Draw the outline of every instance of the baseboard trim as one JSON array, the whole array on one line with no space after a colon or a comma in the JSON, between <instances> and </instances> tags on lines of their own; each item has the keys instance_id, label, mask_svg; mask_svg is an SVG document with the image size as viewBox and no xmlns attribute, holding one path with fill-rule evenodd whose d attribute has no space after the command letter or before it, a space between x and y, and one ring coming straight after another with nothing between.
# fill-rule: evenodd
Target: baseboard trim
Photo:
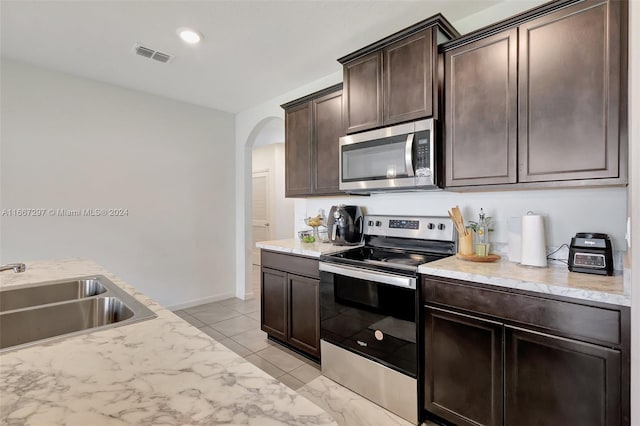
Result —
<instances>
[{"instance_id":1,"label":"baseboard trim","mask_svg":"<svg viewBox=\"0 0 640 426\"><path fill-rule=\"evenodd\" d=\"M196 299L186 302L170 306L166 306L167 309L174 311L185 309L207 303L215 302L235 297L235 293L233 291L228 293L224 293L217 295L204 298Z\"/></svg>"}]
</instances>

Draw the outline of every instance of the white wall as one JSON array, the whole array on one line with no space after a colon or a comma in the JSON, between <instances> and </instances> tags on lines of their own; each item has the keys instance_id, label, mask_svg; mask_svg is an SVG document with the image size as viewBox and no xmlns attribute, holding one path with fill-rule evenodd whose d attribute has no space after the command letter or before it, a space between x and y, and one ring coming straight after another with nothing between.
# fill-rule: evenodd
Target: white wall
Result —
<instances>
[{"instance_id":1,"label":"white wall","mask_svg":"<svg viewBox=\"0 0 640 426\"><path fill-rule=\"evenodd\" d=\"M454 26L462 35L480 28L510 17L548 2L547 0L506 0L480 11L465 18L453 22Z\"/></svg>"},{"instance_id":2,"label":"white wall","mask_svg":"<svg viewBox=\"0 0 640 426\"><path fill-rule=\"evenodd\" d=\"M233 295L235 278L234 231L228 224L234 222L234 115L49 71L4 60L1 67L1 208L128 208L127 217L0 217L2 262L73 257L91 258L166 306L179 306Z\"/></svg>"},{"instance_id":3,"label":"white wall","mask_svg":"<svg viewBox=\"0 0 640 426\"><path fill-rule=\"evenodd\" d=\"M284 142L280 143L274 143L254 149L252 154L252 168L253 172L265 170L269 170L269 193L270 239L274 240L279 239L290 238L294 231L294 200L285 197L284 191L285 185L284 148Z\"/></svg>"},{"instance_id":4,"label":"white wall","mask_svg":"<svg viewBox=\"0 0 640 426\"><path fill-rule=\"evenodd\" d=\"M640 167L640 122L638 118L640 114L640 0L630 0L629 51L630 55L629 60L630 69L629 88L629 144L630 152L629 167L631 178L631 183L629 187L629 215L632 219L631 248L628 258L630 275L629 282L632 286L631 353L631 411L632 425L640 423L640 292L638 288L640 284L640 171L631 167L632 163Z\"/></svg>"},{"instance_id":5,"label":"white wall","mask_svg":"<svg viewBox=\"0 0 640 426\"><path fill-rule=\"evenodd\" d=\"M445 191L429 192L374 194L369 197L355 196L348 197L314 198L297 201L296 206L296 229L307 229L302 220L308 214L313 215L320 207L328 212L331 205L340 203L364 206L367 214L434 215L446 216L449 208L459 205L465 219L477 221L480 208L483 208L487 215L492 217L494 231L490 236L490 240L495 243L507 243L508 217L525 215L529 211L545 215L545 227L547 235L547 245L556 247L569 242L576 232L602 232L611 234L615 250L624 250L624 237L626 222L626 188L602 188L600 189L566 189L467 193L457 193Z\"/></svg>"}]
</instances>

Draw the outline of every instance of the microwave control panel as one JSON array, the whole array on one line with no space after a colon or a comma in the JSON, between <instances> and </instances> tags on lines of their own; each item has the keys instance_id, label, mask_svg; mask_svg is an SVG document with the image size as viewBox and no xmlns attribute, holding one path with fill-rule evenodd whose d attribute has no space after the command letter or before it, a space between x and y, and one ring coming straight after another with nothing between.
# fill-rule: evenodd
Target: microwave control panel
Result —
<instances>
[{"instance_id":1,"label":"microwave control panel","mask_svg":"<svg viewBox=\"0 0 640 426\"><path fill-rule=\"evenodd\" d=\"M416 170L421 169L430 168L430 146L429 139L420 137L415 144L416 148Z\"/></svg>"},{"instance_id":2,"label":"microwave control panel","mask_svg":"<svg viewBox=\"0 0 640 426\"><path fill-rule=\"evenodd\" d=\"M413 152L414 172L416 177L428 177L432 175L432 149L429 131L422 131L414 134Z\"/></svg>"}]
</instances>

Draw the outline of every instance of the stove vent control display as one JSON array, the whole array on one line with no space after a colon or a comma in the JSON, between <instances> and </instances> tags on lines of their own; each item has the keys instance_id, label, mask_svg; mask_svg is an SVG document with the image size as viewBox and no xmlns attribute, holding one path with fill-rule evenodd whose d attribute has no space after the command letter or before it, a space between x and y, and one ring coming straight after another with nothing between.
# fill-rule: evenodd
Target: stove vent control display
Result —
<instances>
[{"instance_id":1,"label":"stove vent control display","mask_svg":"<svg viewBox=\"0 0 640 426\"><path fill-rule=\"evenodd\" d=\"M389 228L402 229L411 229L418 230L419 228L419 221L415 220L390 220L389 223Z\"/></svg>"}]
</instances>

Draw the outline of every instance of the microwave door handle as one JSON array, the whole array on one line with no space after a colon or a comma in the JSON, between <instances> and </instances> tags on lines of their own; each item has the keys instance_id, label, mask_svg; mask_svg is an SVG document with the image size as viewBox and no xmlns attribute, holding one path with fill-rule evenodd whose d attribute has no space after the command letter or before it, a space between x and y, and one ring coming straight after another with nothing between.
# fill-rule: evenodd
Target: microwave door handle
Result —
<instances>
[{"instance_id":1,"label":"microwave door handle","mask_svg":"<svg viewBox=\"0 0 640 426\"><path fill-rule=\"evenodd\" d=\"M407 137L405 144L405 164L407 172L408 177L414 177L413 156L413 148L414 134L410 133Z\"/></svg>"}]
</instances>

